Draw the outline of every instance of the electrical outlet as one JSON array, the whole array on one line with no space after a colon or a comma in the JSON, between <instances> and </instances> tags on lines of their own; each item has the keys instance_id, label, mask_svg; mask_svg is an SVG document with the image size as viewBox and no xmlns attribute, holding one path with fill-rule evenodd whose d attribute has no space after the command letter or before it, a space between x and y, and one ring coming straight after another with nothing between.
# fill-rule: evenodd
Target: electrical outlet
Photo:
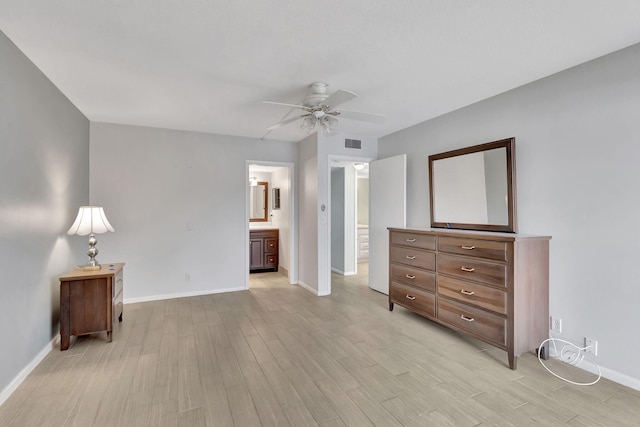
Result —
<instances>
[{"instance_id":1,"label":"electrical outlet","mask_svg":"<svg viewBox=\"0 0 640 427\"><path fill-rule=\"evenodd\" d=\"M555 332L561 333L562 331L562 319L555 317L551 316L550 319L550 329Z\"/></svg>"},{"instance_id":2,"label":"electrical outlet","mask_svg":"<svg viewBox=\"0 0 640 427\"><path fill-rule=\"evenodd\" d=\"M598 352L598 344L597 340L590 338L586 337L584 346L585 348L585 353L590 354L597 356Z\"/></svg>"}]
</instances>

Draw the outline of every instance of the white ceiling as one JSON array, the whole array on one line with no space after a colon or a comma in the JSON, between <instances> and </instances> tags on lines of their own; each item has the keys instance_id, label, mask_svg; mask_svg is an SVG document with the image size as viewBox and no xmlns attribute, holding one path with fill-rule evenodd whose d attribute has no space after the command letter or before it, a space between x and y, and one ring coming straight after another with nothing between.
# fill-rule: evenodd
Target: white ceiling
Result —
<instances>
[{"instance_id":1,"label":"white ceiling","mask_svg":"<svg viewBox=\"0 0 640 427\"><path fill-rule=\"evenodd\" d=\"M359 97L342 105L346 109L383 114L389 117L384 124L371 124L341 119L339 130L343 133L364 136L382 136L630 45L640 42L640 0L234 0L0 0L0 28L90 120L263 138L267 127L289 114L288 108L258 103L263 100L297 103L304 97L311 81L329 82L329 91L344 89L359 93ZM266 139L299 141L307 134L294 123L267 134Z\"/></svg>"}]
</instances>

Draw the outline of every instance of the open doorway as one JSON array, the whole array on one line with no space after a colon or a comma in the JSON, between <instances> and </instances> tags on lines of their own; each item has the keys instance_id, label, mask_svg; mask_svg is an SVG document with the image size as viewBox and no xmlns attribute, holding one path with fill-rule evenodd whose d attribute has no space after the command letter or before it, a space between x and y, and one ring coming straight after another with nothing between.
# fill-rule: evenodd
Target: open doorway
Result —
<instances>
[{"instance_id":1,"label":"open doorway","mask_svg":"<svg viewBox=\"0 0 640 427\"><path fill-rule=\"evenodd\" d=\"M254 161L247 161L246 171L247 195L246 199L247 235L246 239L247 251L246 276L246 287L261 287L273 279L287 277L289 284L297 283L297 239L294 212L294 196L293 163L285 163Z\"/></svg>"},{"instance_id":2,"label":"open doorway","mask_svg":"<svg viewBox=\"0 0 640 427\"><path fill-rule=\"evenodd\" d=\"M331 199L330 203L331 269L332 273L342 276L361 275L367 275L369 255L369 221L369 194L368 163L333 159L331 163L330 191Z\"/></svg>"}]
</instances>

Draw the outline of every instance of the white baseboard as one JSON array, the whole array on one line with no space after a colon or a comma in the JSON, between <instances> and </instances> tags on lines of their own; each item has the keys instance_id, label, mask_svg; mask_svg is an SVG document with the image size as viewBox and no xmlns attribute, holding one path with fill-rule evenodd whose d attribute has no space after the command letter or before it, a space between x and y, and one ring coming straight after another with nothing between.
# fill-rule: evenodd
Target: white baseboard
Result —
<instances>
[{"instance_id":1,"label":"white baseboard","mask_svg":"<svg viewBox=\"0 0 640 427\"><path fill-rule=\"evenodd\" d=\"M614 370L601 366L599 366L602 377L627 387L640 391L640 379L632 377ZM583 362L574 366L596 375L598 374L596 367L592 364L588 362ZM551 357L559 357L554 350L553 345L549 345L549 352ZM593 361L597 364L597 359Z\"/></svg>"},{"instance_id":2,"label":"white baseboard","mask_svg":"<svg viewBox=\"0 0 640 427\"><path fill-rule=\"evenodd\" d=\"M317 296L323 296L330 295L330 293L328 292L318 292L318 291L307 284L301 281L299 281L298 284L300 286Z\"/></svg>"},{"instance_id":3,"label":"white baseboard","mask_svg":"<svg viewBox=\"0 0 640 427\"><path fill-rule=\"evenodd\" d=\"M5 388L0 393L0 405L2 405L20 385L26 378L38 365L56 346L59 339L59 334L57 334L36 356Z\"/></svg>"},{"instance_id":4,"label":"white baseboard","mask_svg":"<svg viewBox=\"0 0 640 427\"><path fill-rule=\"evenodd\" d=\"M124 304L129 304L134 303L155 301L178 298L207 295L230 292L243 291L247 290L244 286L242 287L230 288L210 290L200 291L195 292L177 293L155 295L142 297L130 298L124 298Z\"/></svg>"},{"instance_id":5,"label":"white baseboard","mask_svg":"<svg viewBox=\"0 0 640 427\"><path fill-rule=\"evenodd\" d=\"M300 286L310 292L316 295L318 295L318 294L317 290L312 288L312 287L305 283L301 281L298 281L298 286Z\"/></svg>"},{"instance_id":6,"label":"white baseboard","mask_svg":"<svg viewBox=\"0 0 640 427\"><path fill-rule=\"evenodd\" d=\"M345 272L341 270L334 267L333 268L332 266L331 271L343 276L350 276L358 274L354 271Z\"/></svg>"},{"instance_id":7,"label":"white baseboard","mask_svg":"<svg viewBox=\"0 0 640 427\"><path fill-rule=\"evenodd\" d=\"M640 391L640 379L634 378L629 376L605 367L600 366L601 373L602 377L610 380L617 383L636 390ZM579 368L597 375L597 371L594 366L589 363L582 363L584 364L575 365Z\"/></svg>"}]
</instances>

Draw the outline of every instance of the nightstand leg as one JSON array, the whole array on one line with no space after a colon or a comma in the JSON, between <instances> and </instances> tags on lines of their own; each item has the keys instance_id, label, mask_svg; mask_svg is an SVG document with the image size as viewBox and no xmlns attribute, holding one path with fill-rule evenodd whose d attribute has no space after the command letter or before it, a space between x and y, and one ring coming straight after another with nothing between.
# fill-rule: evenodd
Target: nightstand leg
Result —
<instances>
[{"instance_id":1,"label":"nightstand leg","mask_svg":"<svg viewBox=\"0 0 640 427\"><path fill-rule=\"evenodd\" d=\"M122 322L123 318L123 313L120 313L119 317L118 318L119 322Z\"/></svg>"},{"instance_id":2,"label":"nightstand leg","mask_svg":"<svg viewBox=\"0 0 640 427\"><path fill-rule=\"evenodd\" d=\"M393 311L394 307L394 303L393 302L389 302L389 311Z\"/></svg>"},{"instance_id":3,"label":"nightstand leg","mask_svg":"<svg viewBox=\"0 0 640 427\"><path fill-rule=\"evenodd\" d=\"M107 331L107 342L112 342L112 331Z\"/></svg>"},{"instance_id":4,"label":"nightstand leg","mask_svg":"<svg viewBox=\"0 0 640 427\"><path fill-rule=\"evenodd\" d=\"M61 339L60 344L60 350L63 351L69 349L70 339L70 331L69 288L69 282L62 282L60 288L60 335Z\"/></svg>"}]
</instances>

